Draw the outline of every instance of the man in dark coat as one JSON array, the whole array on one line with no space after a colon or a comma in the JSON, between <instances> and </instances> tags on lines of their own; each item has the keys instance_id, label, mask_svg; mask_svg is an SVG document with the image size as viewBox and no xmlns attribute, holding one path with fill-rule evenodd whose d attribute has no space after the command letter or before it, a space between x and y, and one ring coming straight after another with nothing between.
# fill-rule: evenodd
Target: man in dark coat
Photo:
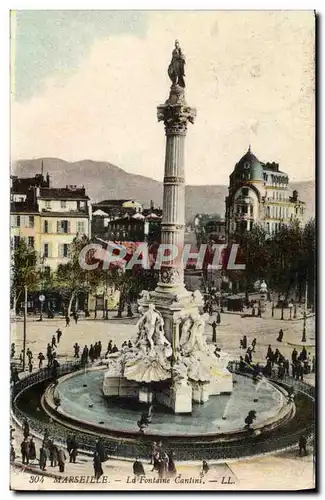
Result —
<instances>
[{"instance_id":1,"label":"man in dark coat","mask_svg":"<svg viewBox=\"0 0 325 500\"><path fill-rule=\"evenodd\" d=\"M101 462L104 462L106 459L106 454L105 447L102 440L100 439L98 439L96 443L96 450L100 456Z\"/></svg>"},{"instance_id":2,"label":"man in dark coat","mask_svg":"<svg viewBox=\"0 0 325 500\"><path fill-rule=\"evenodd\" d=\"M29 437L30 431L28 421L25 419L23 423L23 434L25 439L27 439Z\"/></svg>"},{"instance_id":3,"label":"man in dark coat","mask_svg":"<svg viewBox=\"0 0 325 500\"><path fill-rule=\"evenodd\" d=\"M28 466L29 460L29 445L26 437L24 439L21 444L21 448L22 462L23 464L27 464Z\"/></svg>"},{"instance_id":4,"label":"man in dark coat","mask_svg":"<svg viewBox=\"0 0 325 500\"><path fill-rule=\"evenodd\" d=\"M63 448L60 447L58 450L58 462L59 470L60 472L64 472L65 466L66 455L65 454Z\"/></svg>"},{"instance_id":5,"label":"man in dark coat","mask_svg":"<svg viewBox=\"0 0 325 500\"><path fill-rule=\"evenodd\" d=\"M159 478L163 478L165 475L165 463L163 459L159 457L157 465L158 476Z\"/></svg>"},{"instance_id":6,"label":"man in dark coat","mask_svg":"<svg viewBox=\"0 0 325 500\"><path fill-rule=\"evenodd\" d=\"M299 439L299 455L301 456L302 454L307 455L307 440L305 436L303 435L301 435Z\"/></svg>"},{"instance_id":7,"label":"man in dark coat","mask_svg":"<svg viewBox=\"0 0 325 500\"><path fill-rule=\"evenodd\" d=\"M144 468L142 462L141 463L137 457L136 460L133 464L133 472L135 476L145 476L145 473Z\"/></svg>"},{"instance_id":8,"label":"man in dark coat","mask_svg":"<svg viewBox=\"0 0 325 500\"><path fill-rule=\"evenodd\" d=\"M98 341L98 358L99 358L101 357L102 347L101 341Z\"/></svg>"},{"instance_id":9,"label":"man in dark coat","mask_svg":"<svg viewBox=\"0 0 325 500\"><path fill-rule=\"evenodd\" d=\"M56 344L56 339L54 334L52 337L51 346L53 347L57 347Z\"/></svg>"},{"instance_id":10,"label":"man in dark coat","mask_svg":"<svg viewBox=\"0 0 325 500\"><path fill-rule=\"evenodd\" d=\"M176 466L174 460L174 453L172 450L168 455L168 459L169 457L168 463L167 472L169 476L175 476L177 473Z\"/></svg>"},{"instance_id":11,"label":"man in dark coat","mask_svg":"<svg viewBox=\"0 0 325 500\"><path fill-rule=\"evenodd\" d=\"M278 342L282 342L283 336L283 331L284 330L280 329L279 334L277 340Z\"/></svg>"},{"instance_id":12,"label":"man in dark coat","mask_svg":"<svg viewBox=\"0 0 325 500\"><path fill-rule=\"evenodd\" d=\"M30 461L32 461L36 459L36 448L35 443L32 437L31 438L28 445L28 456Z\"/></svg>"},{"instance_id":13,"label":"man in dark coat","mask_svg":"<svg viewBox=\"0 0 325 500\"><path fill-rule=\"evenodd\" d=\"M96 452L95 450L93 458L94 473L95 477L97 480L103 475L103 471L101 463L102 463L100 455L97 450Z\"/></svg>"},{"instance_id":14,"label":"man in dark coat","mask_svg":"<svg viewBox=\"0 0 325 500\"><path fill-rule=\"evenodd\" d=\"M56 332L57 336L57 340L58 344L59 344L61 336L62 336L62 330L61 332L60 327Z\"/></svg>"},{"instance_id":15,"label":"man in dark coat","mask_svg":"<svg viewBox=\"0 0 325 500\"><path fill-rule=\"evenodd\" d=\"M50 440L48 441L49 457L51 467L56 467L57 465L57 448L54 444L52 440Z\"/></svg>"},{"instance_id":16,"label":"man in dark coat","mask_svg":"<svg viewBox=\"0 0 325 500\"><path fill-rule=\"evenodd\" d=\"M72 436L70 443L70 453L69 451L70 459L70 463L76 463L76 459L78 452L78 445L75 434L74 436Z\"/></svg>"},{"instance_id":17,"label":"man in dark coat","mask_svg":"<svg viewBox=\"0 0 325 500\"><path fill-rule=\"evenodd\" d=\"M40 456L39 461L40 469L43 471L47 470L46 469L46 465L47 455L45 447L42 444L42 447L40 449Z\"/></svg>"},{"instance_id":18,"label":"man in dark coat","mask_svg":"<svg viewBox=\"0 0 325 500\"><path fill-rule=\"evenodd\" d=\"M203 459L202 466L202 475L206 475L207 474L209 470L209 466L207 462L204 460Z\"/></svg>"},{"instance_id":19,"label":"man in dark coat","mask_svg":"<svg viewBox=\"0 0 325 500\"><path fill-rule=\"evenodd\" d=\"M91 363L93 363L95 358L95 351L93 345L91 344L89 351L89 356Z\"/></svg>"}]
</instances>

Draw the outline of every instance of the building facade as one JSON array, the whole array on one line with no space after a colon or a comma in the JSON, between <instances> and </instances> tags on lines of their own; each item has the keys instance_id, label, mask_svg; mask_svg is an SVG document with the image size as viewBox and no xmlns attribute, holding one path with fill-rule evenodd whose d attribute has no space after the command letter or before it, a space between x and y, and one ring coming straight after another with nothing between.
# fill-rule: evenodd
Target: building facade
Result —
<instances>
[{"instance_id":1,"label":"building facade","mask_svg":"<svg viewBox=\"0 0 325 500\"><path fill-rule=\"evenodd\" d=\"M269 235L278 231L281 225L287 225L295 220L302 224L304 219L305 203L299 199L298 192L294 190L291 196L288 191L289 180L288 175L280 170L278 163L264 163L258 160L249 148L246 154L239 160L230 176L229 193L226 199L226 233L228 237L232 235L239 235L252 229L253 224L261 224Z\"/></svg>"},{"instance_id":2,"label":"building facade","mask_svg":"<svg viewBox=\"0 0 325 500\"><path fill-rule=\"evenodd\" d=\"M79 188L70 184L64 188L51 188L49 176L41 180L38 174L34 179L30 179L26 182L22 179L14 178L11 187L11 235L12 249L16 246L23 237L28 245L36 250L43 265L55 270L59 264L68 262L70 245L75 237L85 235L91 238L91 207L84 187Z\"/></svg>"}]
</instances>

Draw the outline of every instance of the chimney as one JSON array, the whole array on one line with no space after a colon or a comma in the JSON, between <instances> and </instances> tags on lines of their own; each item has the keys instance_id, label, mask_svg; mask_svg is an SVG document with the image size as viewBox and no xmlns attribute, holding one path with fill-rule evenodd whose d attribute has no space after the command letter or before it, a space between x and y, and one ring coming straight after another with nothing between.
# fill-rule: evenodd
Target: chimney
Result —
<instances>
[{"instance_id":1,"label":"chimney","mask_svg":"<svg viewBox=\"0 0 325 500\"><path fill-rule=\"evenodd\" d=\"M152 200L150 200L150 209L153 210L154 210L154 201Z\"/></svg>"}]
</instances>

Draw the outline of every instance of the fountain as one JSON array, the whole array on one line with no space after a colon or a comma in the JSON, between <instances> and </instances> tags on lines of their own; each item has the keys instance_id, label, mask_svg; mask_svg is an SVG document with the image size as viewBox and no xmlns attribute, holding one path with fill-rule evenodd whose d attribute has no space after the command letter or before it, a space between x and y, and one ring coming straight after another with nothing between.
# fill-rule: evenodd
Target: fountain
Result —
<instances>
[{"instance_id":1,"label":"fountain","mask_svg":"<svg viewBox=\"0 0 325 500\"><path fill-rule=\"evenodd\" d=\"M184 245L184 229L185 225L184 206L185 189L184 166L185 139L188 122L193 123L197 112L185 102L184 59L180 46L176 44L168 73L172 80L168 101L158 107L158 120L164 122L166 135L163 217L161 229L161 238L164 248L171 251L170 255L160 254L161 265L158 286L154 292L143 291L138 302L140 317L135 329L136 339L132 347L124 347L108 361L108 366L74 372L60 378L57 389L60 405L58 409L54 404L51 384L46 390L42 400L42 406L45 412L59 424L88 433L125 438L137 441L141 431L141 441L161 438L168 439L174 449L191 441L224 442L241 442L246 439L247 431L245 420L250 411L256 412L256 418L251 426L255 432L271 433L275 428L288 422L294 414L294 403L287 404L287 391L269 382L265 384L263 395L255 403L252 411L252 402L259 388L250 377L243 374L236 374L235 385L232 374L228 369L229 356L224 351L214 354L214 346L206 343L204 334L206 315L202 315L203 298L200 292L191 293L185 288L182 252Z\"/></svg>"},{"instance_id":2,"label":"fountain","mask_svg":"<svg viewBox=\"0 0 325 500\"><path fill-rule=\"evenodd\" d=\"M184 268L182 254L184 246L185 210L185 182L184 159L185 140L188 122L194 123L196 110L187 104L185 98L184 66L185 62L184 56L177 40L168 70L168 74L172 81L168 100L157 108L158 121L163 121L165 126L166 145L163 203L163 217L161 229L161 241L164 249L170 251L172 255L160 254L161 266L158 286L154 292L143 291L139 304L143 313L137 325L138 336L134 349L124 349L105 375L103 391L106 396L122 396L135 397L141 402L147 402L153 398L164 404L176 413L190 413L192 409L192 401L199 403L206 403L210 396L232 391L232 375L227 369L227 356L222 354L218 360L203 340L205 317L200 315L199 308L204 303L200 292L191 293L186 290L184 283ZM152 384L162 383L157 391Z\"/></svg>"}]
</instances>

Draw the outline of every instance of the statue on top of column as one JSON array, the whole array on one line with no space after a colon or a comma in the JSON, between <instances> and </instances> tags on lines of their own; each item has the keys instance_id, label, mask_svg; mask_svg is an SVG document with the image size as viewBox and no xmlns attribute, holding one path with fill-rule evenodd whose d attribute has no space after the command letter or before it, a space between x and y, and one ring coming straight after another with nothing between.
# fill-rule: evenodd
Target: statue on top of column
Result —
<instances>
[{"instance_id":1,"label":"statue on top of column","mask_svg":"<svg viewBox=\"0 0 325 500\"><path fill-rule=\"evenodd\" d=\"M184 79L185 75L185 57L180 47L178 40L175 40L175 47L172 53L172 59L170 64L168 68L168 74L172 82L172 85L178 85L183 88L185 87L185 83Z\"/></svg>"}]
</instances>

